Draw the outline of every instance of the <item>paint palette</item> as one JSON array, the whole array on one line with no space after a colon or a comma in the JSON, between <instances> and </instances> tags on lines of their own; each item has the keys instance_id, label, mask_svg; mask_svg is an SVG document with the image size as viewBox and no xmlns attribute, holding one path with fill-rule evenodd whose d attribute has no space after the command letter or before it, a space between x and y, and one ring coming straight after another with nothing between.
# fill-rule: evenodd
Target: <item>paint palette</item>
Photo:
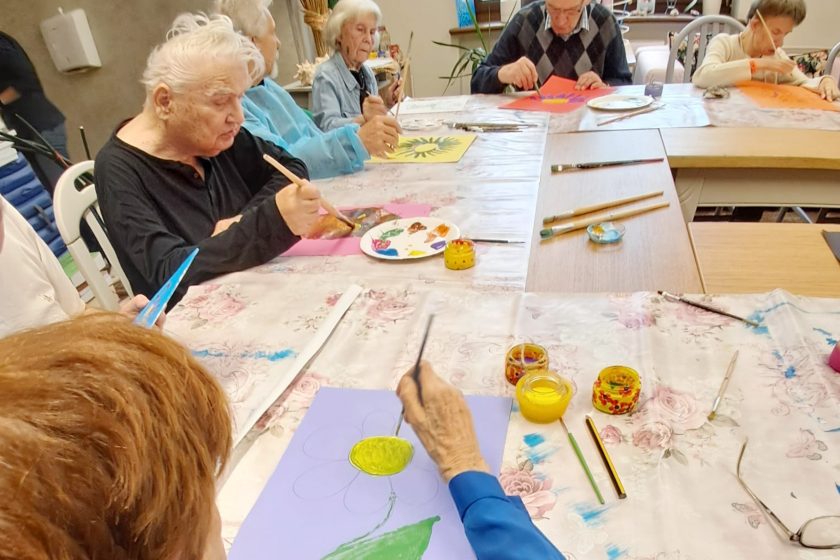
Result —
<instances>
[{"instance_id":1,"label":"paint palette","mask_svg":"<svg viewBox=\"0 0 840 560\"><path fill-rule=\"evenodd\" d=\"M629 95L613 94L615 95L608 95L592 99L587 102L587 106L593 109L608 111L623 111L639 109L649 106L653 102L653 98L649 96Z\"/></svg>"},{"instance_id":2,"label":"paint palette","mask_svg":"<svg viewBox=\"0 0 840 560\"><path fill-rule=\"evenodd\" d=\"M369 230L361 239L360 246L363 252L372 257L387 260L408 260L428 257L443 252L448 241L460 238L460 230L456 225L434 217L418 217L416 218L403 218L383 223Z\"/></svg>"}]
</instances>

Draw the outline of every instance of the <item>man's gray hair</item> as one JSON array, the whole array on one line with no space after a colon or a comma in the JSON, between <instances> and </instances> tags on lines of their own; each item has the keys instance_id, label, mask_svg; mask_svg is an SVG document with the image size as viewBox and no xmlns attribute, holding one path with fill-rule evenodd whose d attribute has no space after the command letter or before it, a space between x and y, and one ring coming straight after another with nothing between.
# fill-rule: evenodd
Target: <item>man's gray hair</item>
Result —
<instances>
[{"instance_id":1,"label":"man's gray hair","mask_svg":"<svg viewBox=\"0 0 840 560\"><path fill-rule=\"evenodd\" d=\"M232 20L234 28L248 37L259 37L266 33L269 25L269 15L268 8L272 5L272 0L214 0L214 12L228 17Z\"/></svg>"},{"instance_id":2,"label":"man's gray hair","mask_svg":"<svg viewBox=\"0 0 840 560\"><path fill-rule=\"evenodd\" d=\"M325 37L327 44L333 48L337 49L342 28L347 21L354 21L363 16L371 14L375 16L376 20L376 28L380 26L382 19L382 14L378 5L372 0L340 0L333 9L324 29Z\"/></svg>"},{"instance_id":3,"label":"man's gray hair","mask_svg":"<svg viewBox=\"0 0 840 560\"><path fill-rule=\"evenodd\" d=\"M141 82L145 85L147 96L162 82L176 92L181 92L202 82L207 60L217 64L229 61L242 63L246 67L253 83L263 77L265 64L261 53L250 39L236 32L230 19L223 15L208 16L202 13L193 14L187 13L178 16L168 32L166 41L154 48L147 60L147 64Z\"/></svg>"}]
</instances>

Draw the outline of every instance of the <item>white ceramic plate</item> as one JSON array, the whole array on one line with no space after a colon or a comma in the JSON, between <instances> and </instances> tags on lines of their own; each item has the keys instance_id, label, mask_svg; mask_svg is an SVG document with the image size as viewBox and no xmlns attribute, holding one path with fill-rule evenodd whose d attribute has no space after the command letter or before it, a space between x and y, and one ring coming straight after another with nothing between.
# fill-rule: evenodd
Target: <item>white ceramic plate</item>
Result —
<instances>
[{"instance_id":1,"label":"white ceramic plate","mask_svg":"<svg viewBox=\"0 0 840 560\"><path fill-rule=\"evenodd\" d=\"M587 102L587 106L593 109L607 111L626 111L640 109L648 106L654 102L653 98L649 96L639 95L628 95L614 94L591 99Z\"/></svg>"},{"instance_id":2,"label":"white ceramic plate","mask_svg":"<svg viewBox=\"0 0 840 560\"><path fill-rule=\"evenodd\" d=\"M404 218L382 223L366 232L360 242L360 248L366 254L372 257L387 260L405 260L423 258L441 253L445 248L447 242L460 237L460 230L456 225L437 218L429 217L417 217L415 218Z\"/></svg>"}]
</instances>

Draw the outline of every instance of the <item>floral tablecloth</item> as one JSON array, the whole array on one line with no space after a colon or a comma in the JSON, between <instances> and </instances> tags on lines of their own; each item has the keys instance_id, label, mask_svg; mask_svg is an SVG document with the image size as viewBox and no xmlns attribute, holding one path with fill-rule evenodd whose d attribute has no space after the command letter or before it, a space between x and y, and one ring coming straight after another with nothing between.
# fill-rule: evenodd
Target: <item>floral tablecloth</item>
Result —
<instances>
[{"instance_id":1,"label":"floral tablecloth","mask_svg":"<svg viewBox=\"0 0 840 560\"><path fill-rule=\"evenodd\" d=\"M501 480L507 492L521 495L538 527L571 559L829 558L832 554L802 549L779 540L733 476L741 441L751 439L742 470L751 487L795 530L807 518L840 512L840 378L824 362L840 331L840 300L798 298L781 291L757 295L707 298L709 302L761 322L759 329L650 294L559 295L478 291L449 285L371 280L308 370L261 419L247 446L243 446L219 496L225 537L230 543L321 386L392 389L415 358L425 315L432 310L437 316L424 354L440 374L468 394L512 395L513 389L503 378L503 361L508 347L524 340L539 343L549 351L551 368L571 380L577 392L564 418L577 437L608 503L599 507L559 425L539 425L526 422L514 407L507 436ZM593 410L590 387L601 368L617 363L636 368L643 380L642 398L634 414L614 417ZM618 501L583 423L584 414L592 413L626 488L629 498ZM733 351L741 351L731 383L714 423L706 419ZM289 294L299 282L296 276L270 273L273 294ZM228 320L240 322L250 307L230 310ZM320 276L318 285L343 285L337 279ZM312 301L314 308L331 302Z\"/></svg>"}]
</instances>

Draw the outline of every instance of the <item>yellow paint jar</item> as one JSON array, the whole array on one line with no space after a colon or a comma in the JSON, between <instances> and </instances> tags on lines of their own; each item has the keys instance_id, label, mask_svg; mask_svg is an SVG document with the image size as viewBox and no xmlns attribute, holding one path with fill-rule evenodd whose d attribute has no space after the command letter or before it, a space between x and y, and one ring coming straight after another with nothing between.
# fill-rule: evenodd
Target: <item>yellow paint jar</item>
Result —
<instances>
[{"instance_id":1,"label":"yellow paint jar","mask_svg":"<svg viewBox=\"0 0 840 560\"><path fill-rule=\"evenodd\" d=\"M543 347L536 344L528 343L523 343L511 347L506 355L505 374L507 381L512 385L516 385L520 378L532 371L543 371L548 369L549 362L548 353Z\"/></svg>"},{"instance_id":2,"label":"yellow paint jar","mask_svg":"<svg viewBox=\"0 0 840 560\"><path fill-rule=\"evenodd\" d=\"M475 245L471 240L463 239L454 239L448 243L444 251L444 261L446 268L453 270L462 270L472 268L475 264Z\"/></svg>"},{"instance_id":3,"label":"yellow paint jar","mask_svg":"<svg viewBox=\"0 0 840 560\"><path fill-rule=\"evenodd\" d=\"M520 379L516 386L516 395L522 415L530 421L540 423L548 423L556 421L565 413L573 394L573 388L570 382L551 371L544 370L529 373Z\"/></svg>"}]
</instances>

